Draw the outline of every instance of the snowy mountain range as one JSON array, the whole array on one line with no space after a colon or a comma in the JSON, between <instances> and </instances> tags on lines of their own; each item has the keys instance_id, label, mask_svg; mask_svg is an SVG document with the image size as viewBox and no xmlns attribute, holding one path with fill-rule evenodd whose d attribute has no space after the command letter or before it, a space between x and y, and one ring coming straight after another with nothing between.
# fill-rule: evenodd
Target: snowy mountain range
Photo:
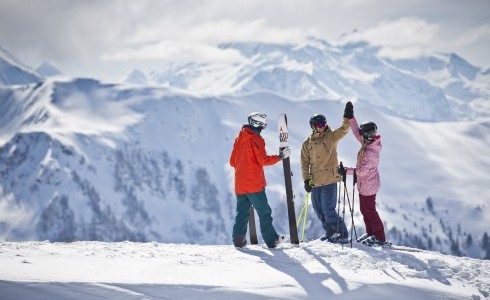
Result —
<instances>
[{"instance_id":1,"label":"snowy mountain range","mask_svg":"<svg viewBox=\"0 0 490 300\"><path fill-rule=\"evenodd\" d=\"M436 121L469 120L480 117L489 117L490 77L480 68L473 66L457 55L438 53L417 59L395 60L381 57L378 53L379 49L364 42L346 44L334 46L322 40L310 39L306 44L282 44L244 43L222 44L220 48L237 50L244 59L238 63L203 64L190 62L182 63L171 63L151 73L149 77L153 83L168 85L202 94L228 94L267 91L300 101L307 99L326 99L335 100L348 99L368 104L392 115L423 121Z\"/></svg>"},{"instance_id":2,"label":"snowy mountain range","mask_svg":"<svg viewBox=\"0 0 490 300\"><path fill-rule=\"evenodd\" d=\"M247 58L243 63L229 65L173 64L151 75L151 80L165 86L105 83L92 79L44 79L35 73L24 72L22 77L16 70L26 70L13 60L2 56L1 74L12 75L0 87L0 239L65 241L84 240L115 241L150 241L205 244L229 244L234 212L233 171L227 163L233 142L250 111L262 111L270 115L269 125L263 133L269 153L276 154L279 146L276 117L282 112L288 115L293 153L291 159L297 213L301 207L304 197L299 161L301 143L310 133L308 119L315 113L325 113L330 127L340 126L344 104L348 98L354 101L355 113L359 120L375 120L384 144L380 168L382 183L378 205L389 237L394 243L460 255L490 258L490 248L487 230L490 217L487 201L490 159L486 154L490 145L489 96L489 76L455 55L442 55L411 61L389 61L376 56L376 49L365 44L335 46L316 40L307 45L228 44L221 47L235 47ZM288 229L282 166L278 165L266 167L267 191L277 231L287 233ZM350 133L339 145L339 158L348 166L353 166L359 145ZM310 207L305 238L314 240L323 232ZM362 234L362 218L357 210L354 217L358 234ZM352 197L352 184L348 189Z\"/></svg>"}]
</instances>

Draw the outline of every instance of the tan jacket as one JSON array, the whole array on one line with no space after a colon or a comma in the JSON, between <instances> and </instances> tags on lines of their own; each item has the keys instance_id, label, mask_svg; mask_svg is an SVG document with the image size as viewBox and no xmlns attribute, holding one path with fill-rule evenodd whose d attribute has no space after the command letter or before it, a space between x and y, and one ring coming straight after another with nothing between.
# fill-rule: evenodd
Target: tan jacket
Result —
<instances>
[{"instance_id":1,"label":"tan jacket","mask_svg":"<svg viewBox=\"0 0 490 300\"><path fill-rule=\"evenodd\" d=\"M342 126L333 131L328 127L324 133L314 132L303 142L301 153L301 164L303 181L311 177L315 186L321 186L341 181L341 178L337 171L338 164L337 153L337 147L338 141L346 135L350 127L349 124L348 119L344 118Z\"/></svg>"}]
</instances>

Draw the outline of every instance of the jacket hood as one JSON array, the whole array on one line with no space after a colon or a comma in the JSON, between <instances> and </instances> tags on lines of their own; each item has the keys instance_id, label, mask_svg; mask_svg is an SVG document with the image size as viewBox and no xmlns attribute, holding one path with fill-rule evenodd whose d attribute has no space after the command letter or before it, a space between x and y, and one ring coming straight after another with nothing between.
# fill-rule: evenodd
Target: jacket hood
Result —
<instances>
[{"instance_id":1,"label":"jacket hood","mask_svg":"<svg viewBox=\"0 0 490 300\"><path fill-rule=\"evenodd\" d=\"M258 135L260 135L254 128L249 125L244 125L238 136L238 141L241 143L253 138Z\"/></svg>"}]
</instances>

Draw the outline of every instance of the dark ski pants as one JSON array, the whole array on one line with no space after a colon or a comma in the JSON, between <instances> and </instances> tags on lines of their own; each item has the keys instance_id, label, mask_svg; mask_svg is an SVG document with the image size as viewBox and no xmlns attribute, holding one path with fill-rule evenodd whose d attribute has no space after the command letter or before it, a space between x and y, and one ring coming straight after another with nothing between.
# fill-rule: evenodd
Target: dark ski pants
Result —
<instances>
[{"instance_id":1,"label":"dark ski pants","mask_svg":"<svg viewBox=\"0 0 490 300\"><path fill-rule=\"evenodd\" d=\"M269 248L275 247L276 242L279 237L272 223L273 220L272 215L272 211L268 203L265 191L266 190L256 193L237 195L237 204L235 222L233 228L233 241L236 246L240 244L246 237L249 216L252 205L255 209L259 218L260 226L262 237Z\"/></svg>"},{"instance_id":2,"label":"dark ski pants","mask_svg":"<svg viewBox=\"0 0 490 300\"><path fill-rule=\"evenodd\" d=\"M366 196L359 194L360 200L360 210L363 217L366 228L366 232L369 236L374 235L376 239L383 242L386 240L385 235L383 222L382 222L378 213L376 210L376 194L372 195Z\"/></svg>"},{"instance_id":3,"label":"dark ski pants","mask_svg":"<svg viewBox=\"0 0 490 300\"><path fill-rule=\"evenodd\" d=\"M322 224L323 227L328 236L331 236L332 234L337 232L340 233L342 238L348 238L348 232L345 224L342 218L338 215L336 211L337 189L337 183L333 183L326 185L312 188L311 193L312 205L314 210Z\"/></svg>"}]
</instances>

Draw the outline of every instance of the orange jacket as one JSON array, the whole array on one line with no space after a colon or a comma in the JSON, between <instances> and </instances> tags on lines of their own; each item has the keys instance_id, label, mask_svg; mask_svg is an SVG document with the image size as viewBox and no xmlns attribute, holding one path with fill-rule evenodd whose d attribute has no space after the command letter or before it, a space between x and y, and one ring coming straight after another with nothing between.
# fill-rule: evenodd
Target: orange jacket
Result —
<instances>
[{"instance_id":1,"label":"orange jacket","mask_svg":"<svg viewBox=\"0 0 490 300\"><path fill-rule=\"evenodd\" d=\"M255 132L248 125L244 125L238 136L235 140L230 159L230 165L235 168L235 193L239 195L259 192L263 190L266 185L263 166L272 165L280 161L280 157L277 155L267 155L265 148L265 141L259 134Z\"/></svg>"}]
</instances>

